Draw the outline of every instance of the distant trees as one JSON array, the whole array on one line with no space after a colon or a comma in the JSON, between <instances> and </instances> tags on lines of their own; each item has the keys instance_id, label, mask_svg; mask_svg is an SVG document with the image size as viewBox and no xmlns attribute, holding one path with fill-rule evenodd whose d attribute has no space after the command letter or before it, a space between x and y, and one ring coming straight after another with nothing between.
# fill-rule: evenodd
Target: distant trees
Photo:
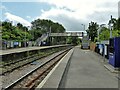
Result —
<instances>
[{"instance_id":1,"label":"distant trees","mask_svg":"<svg viewBox=\"0 0 120 90\"><path fill-rule=\"evenodd\" d=\"M65 29L61 24L53 22L54 21L42 19L38 19L31 22L31 25L32 23L31 29L28 30L28 27L24 26L20 23L18 23L14 26L13 27L12 22L5 21L1 22L1 26L0 26L2 33L2 38L3 40L7 40L22 41L30 41L30 40L34 41L40 37L41 37L42 34L50 32L53 33L61 33L65 32ZM58 39L59 42L65 39L65 37L56 38L58 37L54 38L54 41L57 41Z\"/></svg>"},{"instance_id":2,"label":"distant trees","mask_svg":"<svg viewBox=\"0 0 120 90\"><path fill-rule=\"evenodd\" d=\"M97 39L98 35L98 32L97 34L99 27L99 26L96 22L92 22L92 21L89 23L88 30L86 30L88 35L90 36L88 37L92 40L90 41L98 41L98 37ZM112 31L112 37L116 37L120 36L120 18L116 19L117 18L112 18L112 20L109 20L108 25L111 23L113 24ZM110 32L109 27L102 27L99 33L99 38L100 42L102 40L109 40L110 36Z\"/></svg>"},{"instance_id":3,"label":"distant trees","mask_svg":"<svg viewBox=\"0 0 120 90\"><path fill-rule=\"evenodd\" d=\"M120 35L120 18L118 18L115 23L114 26L113 30L117 30L116 31L119 37Z\"/></svg>"},{"instance_id":4,"label":"distant trees","mask_svg":"<svg viewBox=\"0 0 120 90\"><path fill-rule=\"evenodd\" d=\"M99 26L96 22L92 22L92 20L90 24L89 22L88 31L87 29L87 34L88 34L90 39L92 40L90 41L94 41L95 39L96 36L97 38L97 31Z\"/></svg>"},{"instance_id":5,"label":"distant trees","mask_svg":"<svg viewBox=\"0 0 120 90\"><path fill-rule=\"evenodd\" d=\"M81 39L76 36L72 37L73 36L69 37L68 37L66 42L68 43L66 44L71 44L75 45L80 44L81 40Z\"/></svg>"},{"instance_id":6,"label":"distant trees","mask_svg":"<svg viewBox=\"0 0 120 90\"><path fill-rule=\"evenodd\" d=\"M112 32L112 37L116 37L120 36L120 18L117 19L113 18L111 19L113 20L109 20L108 25L111 23L113 23ZM110 35L110 31L109 28L104 28L106 27L102 28L101 32L100 33L100 40L109 40Z\"/></svg>"},{"instance_id":7,"label":"distant trees","mask_svg":"<svg viewBox=\"0 0 120 90\"><path fill-rule=\"evenodd\" d=\"M35 20L31 22L32 26L30 32L33 37L32 40L36 40L37 38L41 37L42 34L47 33L64 33L65 31L65 29L61 24L53 22L54 21L42 19L38 19L36 20ZM63 37L54 37L52 38L48 38L50 39L46 41L48 41L48 43L52 43L50 42L51 40L53 45L54 44L58 44L59 43L60 44L66 41L64 40L67 38Z\"/></svg>"},{"instance_id":8,"label":"distant trees","mask_svg":"<svg viewBox=\"0 0 120 90\"><path fill-rule=\"evenodd\" d=\"M113 23L112 32L112 37L116 37L120 36L120 18L117 19L113 18L111 19L113 20L109 20L108 25L111 23ZM102 40L109 40L110 36L110 32L109 27L102 27L99 33L99 38L100 42Z\"/></svg>"},{"instance_id":9,"label":"distant trees","mask_svg":"<svg viewBox=\"0 0 120 90\"><path fill-rule=\"evenodd\" d=\"M32 36L30 35L32 34L29 34L28 28L19 23L18 22L17 26L13 26L11 22L7 22L6 21L2 22L2 31L1 29L2 33L2 39L4 40L8 40L21 41L25 41L26 39L26 41L30 40Z\"/></svg>"},{"instance_id":10,"label":"distant trees","mask_svg":"<svg viewBox=\"0 0 120 90\"><path fill-rule=\"evenodd\" d=\"M102 27L99 33L99 38L100 42L102 40L109 40L110 36L110 30L108 28L104 27Z\"/></svg>"},{"instance_id":11,"label":"distant trees","mask_svg":"<svg viewBox=\"0 0 120 90\"><path fill-rule=\"evenodd\" d=\"M35 30L40 30L41 34L42 33L50 32L50 28L51 28L51 32L54 33L62 32L60 33L65 32L65 29L61 24L57 23L52 22L54 21L42 19L38 19L36 20L35 20L31 22L32 26L31 28Z\"/></svg>"},{"instance_id":12,"label":"distant trees","mask_svg":"<svg viewBox=\"0 0 120 90\"><path fill-rule=\"evenodd\" d=\"M120 18L118 18L117 23L117 29L120 31ZM118 33L120 34L120 32Z\"/></svg>"},{"instance_id":13,"label":"distant trees","mask_svg":"<svg viewBox=\"0 0 120 90\"><path fill-rule=\"evenodd\" d=\"M34 40L35 40L39 37L44 33L50 32L53 33L61 33L65 32L65 29L61 24L57 23L52 22L54 21L42 19L38 19L36 20L35 20L31 22L32 26L30 32L33 33L34 33Z\"/></svg>"}]
</instances>

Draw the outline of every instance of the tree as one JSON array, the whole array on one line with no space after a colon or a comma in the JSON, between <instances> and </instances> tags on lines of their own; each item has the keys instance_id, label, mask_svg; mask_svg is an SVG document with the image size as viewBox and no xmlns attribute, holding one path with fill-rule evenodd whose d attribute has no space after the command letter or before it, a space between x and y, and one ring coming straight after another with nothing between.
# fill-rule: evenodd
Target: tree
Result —
<instances>
[{"instance_id":1,"label":"tree","mask_svg":"<svg viewBox=\"0 0 120 90\"><path fill-rule=\"evenodd\" d=\"M23 29L23 25L21 23L17 23L17 27L20 29Z\"/></svg>"},{"instance_id":2,"label":"tree","mask_svg":"<svg viewBox=\"0 0 120 90\"><path fill-rule=\"evenodd\" d=\"M27 41L31 39L32 37L30 33L28 32L28 28L19 23L18 22L17 26L13 26L11 22L7 22L6 21L2 22L2 39L7 40L21 41L27 40Z\"/></svg>"},{"instance_id":3,"label":"tree","mask_svg":"<svg viewBox=\"0 0 120 90\"><path fill-rule=\"evenodd\" d=\"M36 40L40 37L41 37L42 34L48 33L52 32L50 33L64 33L65 31L65 29L61 24L53 22L54 21L42 19L38 19L36 20L35 20L31 22L32 26L30 32L33 36L34 38L34 40ZM63 40L65 40L65 37L57 37L59 38L55 37L54 36L54 41L58 42L57 41L60 43L62 43Z\"/></svg>"},{"instance_id":4,"label":"tree","mask_svg":"<svg viewBox=\"0 0 120 90\"><path fill-rule=\"evenodd\" d=\"M41 34L48 32L50 32L50 28L51 28L51 32L54 33L62 32L60 33L65 32L65 29L61 24L57 23L52 22L54 21L42 19L38 19L36 20L35 20L31 22L32 26L31 28L34 30L38 30L42 33Z\"/></svg>"},{"instance_id":5,"label":"tree","mask_svg":"<svg viewBox=\"0 0 120 90\"><path fill-rule=\"evenodd\" d=\"M110 20L109 21L108 25L111 23L113 23L113 27L112 31L114 32L115 31L114 35L116 36L120 36L120 18L117 19L113 18Z\"/></svg>"},{"instance_id":6,"label":"tree","mask_svg":"<svg viewBox=\"0 0 120 90\"><path fill-rule=\"evenodd\" d=\"M119 37L120 35L120 18L118 18L117 23L117 27Z\"/></svg>"},{"instance_id":7,"label":"tree","mask_svg":"<svg viewBox=\"0 0 120 90\"><path fill-rule=\"evenodd\" d=\"M31 40L35 41L37 38L41 37L41 35L42 35L40 30L39 30L31 29L33 30L29 30L29 32L32 36Z\"/></svg>"},{"instance_id":8,"label":"tree","mask_svg":"<svg viewBox=\"0 0 120 90\"><path fill-rule=\"evenodd\" d=\"M108 26L111 22L113 25L113 30L116 30L117 28L117 19L113 18L110 20L109 19Z\"/></svg>"},{"instance_id":9,"label":"tree","mask_svg":"<svg viewBox=\"0 0 120 90\"><path fill-rule=\"evenodd\" d=\"M110 33L109 29L104 27L104 28L101 29L99 36L100 41L105 40L109 40L110 34Z\"/></svg>"},{"instance_id":10,"label":"tree","mask_svg":"<svg viewBox=\"0 0 120 90\"><path fill-rule=\"evenodd\" d=\"M73 36L69 37L68 37L66 42L68 43L66 44L71 44L75 45L79 44L81 40L76 36L72 37Z\"/></svg>"},{"instance_id":11,"label":"tree","mask_svg":"<svg viewBox=\"0 0 120 90\"><path fill-rule=\"evenodd\" d=\"M99 37L100 41L105 40L109 40L110 36L110 30L108 28L104 27L103 27L100 32ZM120 36L117 31L118 30L114 30L113 28L112 33L112 37L115 37Z\"/></svg>"},{"instance_id":12,"label":"tree","mask_svg":"<svg viewBox=\"0 0 120 90\"><path fill-rule=\"evenodd\" d=\"M117 29L120 30L120 18L118 18L117 23Z\"/></svg>"},{"instance_id":13,"label":"tree","mask_svg":"<svg viewBox=\"0 0 120 90\"><path fill-rule=\"evenodd\" d=\"M89 26L87 32L89 36L89 38L92 40L90 41L94 41L95 37L97 37L98 24L96 22L92 22L92 20L90 24L89 22Z\"/></svg>"}]
</instances>

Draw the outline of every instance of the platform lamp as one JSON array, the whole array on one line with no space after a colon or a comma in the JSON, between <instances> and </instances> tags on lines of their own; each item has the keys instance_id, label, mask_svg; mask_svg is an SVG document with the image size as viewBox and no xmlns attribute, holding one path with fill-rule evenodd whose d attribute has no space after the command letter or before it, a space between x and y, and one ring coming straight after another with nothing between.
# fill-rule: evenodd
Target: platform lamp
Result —
<instances>
[{"instance_id":1,"label":"platform lamp","mask_svg":"<svg viewBox=\"0 0 120 90\"><path fill-rule=\"evenodd\" d=\"M83 27L85 32L85 24L81 24Z\"/></svg>"},{"instance_id":2,"label":"platform lamp","mask_svg":"<svg viewBox=\"0 0 120 90\"><path fill-rule=\"evenodd\" d=\"M49 41L50 46L51 44L51 36L50 38L51 32L51 25L49 28L49 35L48 33Z\"/></svg>"},{"instance_id":3,"label":"platform lamp","mask_svg":"<svg viewBox=\"0 0 120 90\"><path fill-rule=\"evenodd\" d=\"M85 24L81 24L83 27L83 31L85 31ZM84 36L84 32L82 32L82 36Z\"/></svg>"},{"instance_id":4,"label":"platform lamp","mask_svg":"<svg viewBox=\"0 0 120 90\"><path fill-rule=\"evenodd\" d=\"M110 33L110 38L112 38L112 29L113 25L112 16L111 14L111 19L108 25L109 25Z\"/></svg>"}]
</instances>

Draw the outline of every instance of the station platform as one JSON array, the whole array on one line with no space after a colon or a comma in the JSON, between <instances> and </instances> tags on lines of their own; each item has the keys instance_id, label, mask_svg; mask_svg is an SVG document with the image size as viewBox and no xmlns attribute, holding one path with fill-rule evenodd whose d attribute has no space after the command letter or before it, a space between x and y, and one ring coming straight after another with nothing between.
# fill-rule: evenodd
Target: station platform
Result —
<instances>
[{"instance_id":1,"label":"station platform","mask_svg":"<svg viewBox=\"0 0 120 90\"><path fill-rule=\"evenodd\" d=\"M0 55L5 55L15 53L19 53L28 51L37 50L49 48L55 47L66 46L64 45L55 45L51 46L47 46L37 47L38 46L31 47L17 48L4 50L0 50ZM67 44L66 43L66 45L67 45Z\"/></svg>"},{"instance_id":2,"label":"station platform","mask_svg":"<svg viewBox=\"0 0 120 90\"><path fill-rule=\"evenodd\" d=\"M98 90L103 90L102 88L108 88L106 89L109 90L119 90L118 87L119 87L118 82L118 78L116 78L117 74L113 73L112 73L107 69L104 67L104 63L101 61L103 61L99 55L97 55L93 52L89 50L83 50L79 48L81 47L76 47L70 51L59 63L47 76L38 86L36 89L37 90L39 89L37 88L41 88L41 90L47 88L80 88L101 88L101 89Z\"/></svg>"}]
</instances>

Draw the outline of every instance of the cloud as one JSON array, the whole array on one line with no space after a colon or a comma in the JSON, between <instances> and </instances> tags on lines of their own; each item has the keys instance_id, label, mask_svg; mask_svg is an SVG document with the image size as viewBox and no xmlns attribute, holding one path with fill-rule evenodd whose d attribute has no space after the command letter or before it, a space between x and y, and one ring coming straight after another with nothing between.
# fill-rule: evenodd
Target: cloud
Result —
<instances>
[{"instance_id":1,"label":"cloud","mask_svg":"<svg viewBox=\"0 0 120 90\"><path fill-rule=\"evenodd\" d=\"M50 19L54 21L54 22L58 22L63 25L66 29L68 31L83 31L84 28L83 28L81 24L87 24L87 21L82 19L82 18L78 16L80 15L77 16L76 14L77 12L72 11L64 9L58 8L53 8L48 11L44 11L41 15L42 16L36 17L36 19L40 18L41 19Z\"/></svg>"},{"instance_id":2,"label":"cloud","mask_svg":"<svg viewBox=\"0 0 120 90\"><path fill-rule=\"evenodd\" d=\"M58 8L62 8L65 7L71 10L76 11L80 11L85 15L91 13L92 13L97 10L97 11L101 10L98 8L102 8L103 10L107 9L112 10L116 9L117 5L117 4L119 0L110 0L112 1L108 0L103 0L105 1L101 0L68 0L70 1L66 0L39 0L37 1L43 2L50 3L48 4L54 5Z\"/></svg>"},{"instance_id":3,"label":"cloud","mask_svg":"<svg viewBox=\"0 0 120 90\"><path fill-rule=\"evenodd\" d=\"M24 19L20 17L7 12L6 14L5 12L5 18L8 20L13 22L13 24L20 23L24 25L25 26L31 26L31 23Z\"/></svg>"},{"instance_id":4,"label":"cloud","mask_svg":"<svg viewBox=\"0 0 120 90\"><path fill-rule=\"evenodd\" d=\"M116 11L96 11L92 14L87 16L87 17L90 21L94 21L99 23L97 24L108 24L108 23L110 19L111 15L114 17L112 18L116 18L117 17ZM112 13L112 14L111 14L111 13ZM115 17L115 16L116 16L116 17Z\"/></svg>"},{"instance_id":5,"label":"cloud","mask_svg":"<svg viewBox=\"0 0 120 90\"><path fill-rule=\"evenodd\" d=\"M103 0L105 1L101 0L68 0L70 1L66 0L37 0L40 2L44 2L50 4L52 8L50 10L42 12L42 14L38 17L36 18L46 19L50 19L52 20L60 23L63 24L68 31L71 30L69 31L78 30L76 31L81 30L83 30L83 26L81 26L81 24L85 24L87 28L89 22L94 21L99 23L100 24L104 23L107 24L109 19L110 19L110 15L113 15L113 17L117 18L118 13L117 15L118 8L117 10L118 2L119 0L110 1L108 0ZM52 6L56 6L57 7L52 7Z\"/></svg>"},{"instance_id":6,"label":"cloud","mask_svg":"<svg viewBox=\"0 0 120 90\"><path fill-rule=\"evenodd\" d=\"M31 19L31 16L26 16L26 18Z\"/></svg>"},{"instance_id":7,"label":"cloud","mask_svg":"<svg viewBox=\"0 0 120 90\"><path fill-rule=\"evenodd\" d=\"M80 24L85 24L87 29L87 27L89 22L94 21L99 23L100 24L104 23L107 24L109 19L110 19L110 15L113 15L113 17L117 18L118 12L117 14L118 10L118 1L120 0L68 0L70 1L66 0L34 0L34 2L39 2L39 3L43 2L49 4L51 7L52 8L48 10L44 10L42 7L41 12L43 14L41 14L34 19L38 19L36 18L45 19L50 19L56 22L58 22L62 24L66 29L68 31L81 31L83 30L83 26ZM30 0L26 0L30 2L32 1ZM25 1L23 0L21 0L21 2ZM20 1L20 0L16 0L19 1ZM9 0L5 0L7 1ZM13 1L15 0L11 0Z\"/></svg>"},{"instance_id":8,"label":"cloud","mask_svg":"<svg viewBox=\"0 0 120 90\"><path fill-rule=\"evenodd\" d=\"M107 26L109 19L110 21L111 14L113 17L114 18L118 18L118 0L116 0L113 2L114 1L109 2L101 3L96 6L96 11L95 9L94 13L87 15L87 17L90 21L94 21L99 23L100 24L106 24Z\"/></svg>"},{"instance_id":9,"label":"cloud","mask_svg":"<svg viewBox=\"0 0 120 90\"><path fill-rule=\"evenodd\" d=\"M4 5L0 5L0 9L2 10L6 10L7 9Z\"/></svg>"},{"instance_id":10,"label":"cloud","mask_svg":"<svg viewBox=\"0 0 120 90\"><path fill-rule=\"evenodd\" d=\"M68 17L68 16L64 14L65 15L60 14L62 15L59 15L55 17L55 16L50 18L53 19L51 20L58 22L59 22L65 27L67 31L83 31L84 30L84 26L83 28L81 24L84 23L85 25L85 21L80 20L76 18L74 18L74 21L72 17ZM86 24L87 24L87 23L86 22Z\"/></svg>"},{"instance_id":11,"label":"cloud","mask_svg":"<svg viewBox=\"0 0 120 90\"><path fill-rule=\"evenodd\" d=\"M2 2L37 2L39 0L2 0Z\"/></svg>"}]
</instances>

